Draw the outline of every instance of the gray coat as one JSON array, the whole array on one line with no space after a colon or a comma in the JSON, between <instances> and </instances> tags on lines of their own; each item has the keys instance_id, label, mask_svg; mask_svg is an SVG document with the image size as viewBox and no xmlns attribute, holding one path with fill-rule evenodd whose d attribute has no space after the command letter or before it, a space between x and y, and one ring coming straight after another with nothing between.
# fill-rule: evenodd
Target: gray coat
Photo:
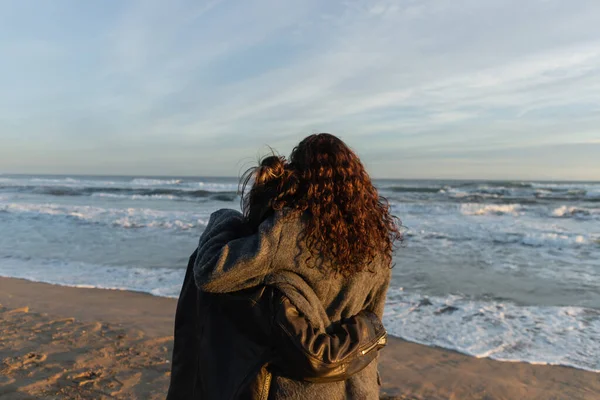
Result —
<instances>
[{"instance_id":1,"label":"gray coat","mask_svg":"<svg viewBox=\"0 0 600 400\"><path fill-rule=\"evenodd\" d=\"M228 293L264 284L277 286L306 317L314 325L326 328L333 322L353 316L366 309L382 317L386 294L391 275L390 266L380 257L375 260L368 270L346 277L325 272L311 259L303 238L304 223L301 217L290 217L284 212L277 212L262 223L257 232L251 232L244 222L242 214L234 210L222 209L212 214L203 236L194 268L194 275L197 286L203 291L215 293ZM272 381L269 399L322 399L331 400L354 399L378 399L379 391L377 366L374 362L347 381L319 384L297 381L275 376Z\"/></svg>"}]
</instances>

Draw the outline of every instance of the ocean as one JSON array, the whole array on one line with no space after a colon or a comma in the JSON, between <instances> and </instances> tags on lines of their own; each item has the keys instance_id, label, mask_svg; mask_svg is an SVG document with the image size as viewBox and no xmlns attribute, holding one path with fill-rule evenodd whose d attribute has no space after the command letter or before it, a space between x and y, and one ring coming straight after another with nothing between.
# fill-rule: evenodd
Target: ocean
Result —
<instances>
[{"instance_id":1,"label":"ocean","mask_svg":"<svg viewBox=\"0 0 600 400\"><path fill-rule=\"evenodd\" d=\"M393 275L384 320L389 333L411 341L455 350L470 355L500 360L563 365L600 372L600 183L584 182L376 180L376 186L392 205L393 213L403 221L405 240L395 251ZM228 178L0 175L0 276L15 277L61 285L132 290L170 297L178 296L187 262L212 212L220 208L239 208L238 179Z\"/></svg>"}]
</instances>

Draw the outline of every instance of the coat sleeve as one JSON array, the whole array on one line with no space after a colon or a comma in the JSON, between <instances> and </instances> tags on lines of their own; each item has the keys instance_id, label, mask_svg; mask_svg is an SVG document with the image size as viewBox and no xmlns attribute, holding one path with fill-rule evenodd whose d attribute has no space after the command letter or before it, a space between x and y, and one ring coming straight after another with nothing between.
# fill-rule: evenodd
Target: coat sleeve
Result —
<instances>
[{"instance_id":1,"label":"coat sleeve","mask_svg":"<svg viewBox=\"0 0 600 400\"><path fill-rule=\"evenodd\" d=\"M250 232L240 213L230 210L214 218L205 231L198 250L198 257L194 266L194 276L196 284L202 291L214 293L227 293L241 290L261 284L264 278L270 271L279 245L280 229L276 229L274 219L270 218L264 221L259 227L258 232Z\"/></svg>"},{"instance_id":2,"label":"coat sleeve","mask_svg":"<svg viewBox=\"0 0 600 400\"><path fill-rule=\"evenodd\" d=\"M284 295L275 305L273 336L276 356L270 364L284 375L294 379L318 383L332 382L345 380L368 366L378 356L378 351L387 344L387 334L379 318L373 313L369 311L363 311L352 317L335 323L327 332L314 328L298 311Z\"/></svg>"}]
</instances>

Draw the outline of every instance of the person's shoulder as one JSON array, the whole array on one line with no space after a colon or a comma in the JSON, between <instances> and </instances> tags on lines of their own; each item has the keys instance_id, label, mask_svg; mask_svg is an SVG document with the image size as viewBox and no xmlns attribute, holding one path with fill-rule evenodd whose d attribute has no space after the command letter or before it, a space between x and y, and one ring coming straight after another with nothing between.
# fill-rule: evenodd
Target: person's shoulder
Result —
<instances>
[{"instance_id":1,"label":"person's shoulder","mask_svg":"<svg viewBox=\"0 0 600 400\"><path fill-rule=\"evenodd\" d=\"M245 225L245 220L243 216L239 211L232 209L223 208L216 211L212 213L209 220L205 230L209 232L228 230L241 230Z\"/></svg>"},{"instance_id":2,"label":"person's shoulder","mask_svg":"<svg viewBox=\"0 0 600 400\"><path fill-rule=\"evenodd\" d=\"M243 217L242 213L233 209L223 208L215 211L211 214L210 219L215 221L215 222L227 219L237 219L235 220L243 219Z\"/></svg>"}]
</instances>

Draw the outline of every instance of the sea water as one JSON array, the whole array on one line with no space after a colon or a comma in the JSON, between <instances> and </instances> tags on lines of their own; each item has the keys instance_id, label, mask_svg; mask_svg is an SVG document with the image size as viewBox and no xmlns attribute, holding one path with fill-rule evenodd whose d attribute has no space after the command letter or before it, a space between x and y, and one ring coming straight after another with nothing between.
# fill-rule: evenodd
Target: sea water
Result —
<instances>
[{"instance_id":1,"label":"sea water","mask_svg":"<svg viewBox=\"0 0 600 400\"><path fill-rule=\"evenodd\" d=\"M393 213L402 220L406 240L395 250L393 275L383 322L391 334L416 342L448 348L478 357L489 357L500 360L563 365L600 372L600 182L431 181L382 180L375 183L381 193L391 202ZM0 275L64 285L134 290L175 298L179 292L187 262L212 212L220 208L239 209L238 182L233 178L185 178L70 176L30 176L0 175Z\"/></svg>"}]
</instances>

